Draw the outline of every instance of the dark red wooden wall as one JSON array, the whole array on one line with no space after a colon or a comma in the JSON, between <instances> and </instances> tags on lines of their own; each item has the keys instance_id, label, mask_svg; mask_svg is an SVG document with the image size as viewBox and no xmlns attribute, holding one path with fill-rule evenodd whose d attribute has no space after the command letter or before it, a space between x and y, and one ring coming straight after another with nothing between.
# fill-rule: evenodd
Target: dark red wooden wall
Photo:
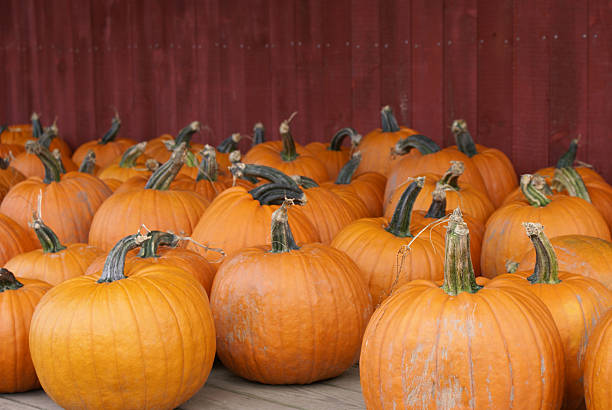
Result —
<instances>
[{"instance_id":1,"label":"dark red wooden wall","mask_svg":"<svg viewBox=\"0 0 612 410\"><path fill-rule=\"evenodd\" d=\"M480 142L501 148L511 156L520 173L553 162L571 137L582 135L579 159L592 164L612 180L612 145L609 131L612 121L612 3L608 0L211 0L0 0L0 123L26 122L32 110L40 111L47 123L57 116L61 132L73 145L104 133L116 106L124 119L123 135L142 139L177 130L195 118L210 127L196 139L216 142L233 132L249 132L254 122L262 120L274 138L280 121L298 110L293 132L301 142L328 138L336 129L350 124L363 134L378 125L380 107L387 103L393 106L400 121L445 144L452 143L449 126L453 118L464 117Z\"/></svg>"}]
</instances>

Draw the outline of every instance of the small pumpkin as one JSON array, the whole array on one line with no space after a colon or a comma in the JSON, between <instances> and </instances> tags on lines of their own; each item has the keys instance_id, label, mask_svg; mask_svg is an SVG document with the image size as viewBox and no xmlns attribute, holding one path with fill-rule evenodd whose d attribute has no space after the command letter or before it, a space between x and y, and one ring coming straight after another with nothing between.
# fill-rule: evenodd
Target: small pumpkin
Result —
<instances>
[{"instance_id":1,"label":"small pumpkin","mask_svg":"<svg viewBox=\"0 0 612 410\"><path fill-rule=\"evenodd\" d=\"M141 142L126 149L126 150L120 158L116 159L110 164L104 168L98 173L98 177L103 180L108 179L115 179L123 182L132 177L138 175L150 176L151 172L145 165L147 157L143 155L147 144L147 142Z\"/></svg>"},{"instance_id":2,"label":"small pumpkin","mask_svg":"<svg viewBox=\"0 0 612 410\"><path fill-rule=\"evenodd\" d=\"M329 143L317 142L308 143L305 148L322 161L326 166L329 179L334 181L337 177L339 172L349 159L351 153L359 144L362 138L352 127L345 127L336 132ZM350 148L342 146L344 141L348 136L350 140Z\"/></svg>"}]
</instances>

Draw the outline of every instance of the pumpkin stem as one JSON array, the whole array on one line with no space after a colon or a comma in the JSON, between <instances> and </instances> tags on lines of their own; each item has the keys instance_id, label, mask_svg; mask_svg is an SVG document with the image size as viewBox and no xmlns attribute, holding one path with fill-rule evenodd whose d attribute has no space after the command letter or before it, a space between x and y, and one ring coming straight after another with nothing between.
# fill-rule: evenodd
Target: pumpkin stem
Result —
<instances>
[{"instance_id":1,"label":"pumpkin stem","mask_svg":"<svg viewBox=\"0 0 612 410\"><path fill-rule=\"evenodd\" d=\"M446 187L450 187L455 190L460 190L458 183L458 179L464 172L465 167L463 161L450 161L451 166L442 177L438 183Z\"/></svg>"},{"instance_id":2,"label":"pumpkin stem","mask_svg":"<svg viewBox=\"0 0 612 410\"><path fill-rule=\"evenodd\" d=\"M388 104L381 109L381 126L382 132L396 132L401 130L396 119L393 114L391 107Z\"/></svg>"},{"instance_id":3,"label":"pumpkin stem","mask_svg":"<svg viewBox=\"0 0 612 410\"><path fill-rule=\"evenodd\" d=\"M7 124L3 124L1 125L0 126L0 135L5 132L8 128L8 125Z\"/></svg>"},{"instance_id":4,"label":"pumpkin stem","mask_svg":"<svg viewBox=\"0 0 612 410\"><path fill-rule=\"evenodd\" d=\"M423 186L424 185L425 177L418 177L408 186L402 194L393 214L392 218L386 230L394 235L398 237L413 237L410 230L411 215L415 201Z\"/></svg>"},{"instance_id":5,"label":"pumpkin stem","mask_svg":"<svg viewBox=\"0 0 612 410\"><path fill-rule=\"evenodd\" d=\"M319 186L316 181L310 178L305 176L294 175L290 177L297 183L298 187L299 186L306 189L319 187Z\"/></svg>"},{"instance_id":6,"label":"pumpkin stem","mask_svg":"<svg viewBox=\"0 0 612 410\"><path fill-rule=\"evenodd\" d=\"M476 283L475 276L471 259L469 231L467 225L463 220L459 207L453 211L450 217L446 233L445 250L444 277L444 282L442 286L443 291L449 295L455 296L463 292L475 293L482 287Z\"/></svg>"},{"instance_id":7,"label":"pumpkin stem","mask_svg":"<svg viewBox=\"0 0 612 410\"><path fill-rule=\"evenodd\" d=\"M171 156L168 161L157 168L153 173L145 185L145 189L167 190L174 179L180 170L184 163L187 151L186 143L184 141L174 149Z\"/></svg>"},{"instance_id":8,"label":"pumpkin stem","mask_svg":"<svg viewBox=\"0 0 612 410\"><path fill-rule=\"evenodd\" d=\"M159 246L167 246L175 248L178 245L181 238L174 234L169 232L159 231L152 231L148 233L148 238L141 244L141 248L138 254L139 257L144 258L159 257L158 250Z\"/></svg>"},{"instance_id":9,"label":"pumpkin stem","mask_svg":"<svg viewBox=\"0 0 612 410\"><path fill-rule=\"evenodd\" d=\"M294 188L298 188L298 186L293 179L282 172L274 168L262 165L239 163L235 163L230 166L230 170L233 175L238 178L251 177L258 177L282 185Z\"/></svg>"},{"instance_id":10,"label":"pumpkin stem","mask_svg":"<svg viewBox=\"0 0 612 410\"><path fill-rule=\"evenodd\" d=\"M346 127L337 131L335 135L333 136L327 149L334 151L340 151L343 143L346 137L349 136L351 140L351 145L354 147L358 145L361 141L362 137L356 130L350 127Z\"/></svg>"},{"instance_id":11,"label":"pumpkin stem","mask_svg":"<svg viewBox=\"0 0 612 410\"><path fill-rule=\"evenodd\" d=\"M261 205L280 205L287 199L291 199L300 202L300 204L306 204L306 197L304 193L301 189L280 184L274 183L268 183L257 187L248 192L254 197L252 198L259 201Z\"/></svg>"},{"instance_id":12,"label":"pumpkin stem","mask_svg":"<svg viewBox=\"0 0 612 410\"><path fill-rule=\"evenodd\" d=\"M138 233L127 236L120 240L110 251L105 261L101 277L97 282L99 283L112 282L126 278L124 273L125 259L128 252L133 249L140 246L149 236Z\"/></svg>"},{"instance_id":13,"label":"pumpkin stem","mask_svg":"<svg viewBox=\"0 0 612 410\"><path fill-rule=\"evenodd\" d=\"M1 158L0 159L0 170L7 170L10 165L11 159L10 154L5 157Z\"/></svg>"},{"instance_id":14,"label":"pumpkin stem","mask_svg":"<svg viewBox=\"0 0 612 410\"><path fill-rule=\"evenodd\" d=\"M527 278L533 284L556 284L561 282L558 277L558 265L556 255L553 247L549 240L544 233L544 229L542 225L538 223L523 223L527 234L530 238L534 246L536 254L536 261L533 274Z\"/></svg>"},{"instance_id":15,"label":"pumpkin stem","mask_svg":"<svg viewBox=\"0 0 612 410\"><path fill-rule=\"evenodd\" d=\"M122 156L119 163L119 167L124 168L131 168L135 166L137 160L144 152L147 142L146 141L133 145L126 150Z\"/></svg>"},{"instance_id":16,"label":"pumpkin stem","mask_svg":"<svg viewBox=\"0 0 612 410\"><path fill-rule=\"evenodd\" d=\"M44 147L48 149L50 148L50 145L52 141L58 134L58 129L55 123L50 126L45 128L43 133L42 133L38 139L38 142Z\"/></svg>"},{"instance_id":17,"label":"pumpkin stem","mask_svg":"<svg viewBox=\"0 0 612 410\"><path fill-rule=\"evenodd\" d=\"M98 142L98 144L103 145L113 141L116 137L121 126L121 121L118 112L115 112L115 115L112 120L111 125L109 129L106 133Z\"/></svg>"},{"instance_id":18,"label":"pumpkin stem","mask_svg":"<svg viewBox=\"0 0 612 410\"><path fill-rule=\"evenodd\" d=\"M344 184L342 185L349 184L352 180L353 176L361 161L362 157L361 153L358 151L353 154L351 158L341 169L338 174L335 184Z\"/></svg>"},{"instance_id":19,"label":"pumpkin stem","mask_svg":"<svg viewBox=\"0 0 612 410\"><path fill-rule=\"evenodd\" d=\"M23 284L16 279L13 273L8 270L4 268L0 268L0 293L1 293L7 290L15 290L20 288L24 286Z\"/></svg>"},{"instance_id":20,"label":"pumpkin stem","mask_svg":"<svg viewBox=\"0 0 612 410\"><path fill-rule=\"evenodd\" d=\"M35 140L39 139L43 133L42 125L40 121L40 115L35 112L33 112L31 116L32 126L32 135Z\"/></svg>"},{"instance_id":21,"label":"pumpkin stem","mask_svg":"<svg viewBox=\"0 0 612 410\"><path fill-rule=\"evenodd\" d=\"M242 138L242 135L239 133L233 133L232 135L225 139L217 146L217 150L221 153L229 153L238 149L238 144Z\"/></svg>"},{"instance_id":22,"label":"pumpkin stem","mask_svg":"<svg viewBox=\"0 0 612 410\"><path fill-rule=\"evenodd\" d=\"M260 122L259 122L254 125L253 131L253 135L252 146L255 146L264 142L265 142L265 132L264 125Z\"/></svg>"},{"instance_id":23,"label":"pumpkin stem","mask_svg":"<svg viewBox=\"0 0 612 410\"><path fill-rule=\"evenodd\" d=\"M83 160L79 167L78 172L86 173L89 174L93 175L95 167L96 158L96 154L93 150L89 150Z\"/></svg>"},{"instance_id":24,"label":"pumpkin stem","mask_svg":"<svg viewBox=\"0 0 612 410\"><path fill-rule=\"evenodd\" d=\"M62 250L66 249L66 246L62 245L59 239L52 229L43 222L38 212L35 212L32 221L28 224L35 232L37 236L42 247L43 253L56 253Z\"/></svg>"},{"instance_id":25,"label":"pumpkin stem","mask_svg":"<svg viewBox=\"0 0 612 410\"><path fill-rule=\"evenodd\" d=\"M542 191L542 189L538 189L537 185L533 183L534 176L530 174L522 174L520 181L520 187L523 194L531 206L538 207L542 207L547 205L551 202Z\"/></svg>"},{"instance_id":26,"label":"pumpkin stem","mask_svg":"<svg viewBox=\"0 0 612 410\"><path fill-rule=\"evenodd\" d=\"M578 138L571 140L570 144L567 151L560 157L556 165L556 168L562 168L573 167L576 158L579 140Z\"/></svg>"},{"instance_id":27,"label":"pumpkin stem","mask_svg":"<svg viewBox=\"0 0 612 410\"><path fill-rule=\"evenodd\" d=\"M26 142L25 147L26 152L37 156L41 161L45 170L45 176L43 180L44 184L49 184L52 182L59 182L61 174L60 166L49 150L41 145L38 141L31 140Z\"/></svg>"},{"instance_id":28,"label":"pumpkin stem","mask_svg":"<svg viewBox=\"0 0 612 410\"><path fill-rule=\"evenodd\" d=\"M517 262L511 260L507 260L505 264L505 268L507 273L516 273L518 270L520 264Z\"/></svg>"},{"instance_id":29,"label":"pumpkin stem","mask_svg":"<svg viewBox=\"0 0 612 410\"><path fill-rule=\"evenodd\" d=\"M470 158L477 154L478 152L472 136L468 131L466 121L462 119L456 119L452 124L451 129L454 135L456 144L460 151L465 154Z\"/></svg>"},{"instance_id":30,"label":"pumpkin stem","mask_svg":"<svg viewBox=\"0 0 612 410\"><path fill-rule=\"evenodd\" d=\"M570 196L582 198L588 202L592 202L590 196L582 178L578 172L572 167L567 167L565 168L556 168L554 172L553 185L566 189Z\"/></svg>"},{"instance_id":31,"label":"pumpkin stem","mask_svg":"<svg viewBox=\"0 0 612 410\"><path fill-rule=\"evenodd\" d=\"M394 147L390 150L392 155L404 155L410 152L411 149L416 148L421 154L425 155L437 152L441 150L439 146L435 142L429 138L423 135L417 134L398 140Z\"/></svg>"},{"instance_id":32,"label":"pumpkin stem","mask_svg":"<svg viewBox=\"0 0 612 410\"><path fill-rule=\"evenodd\" d=\"M431 204L425 216L427 218L431 218L438 219L443 218L446 214L446 192L444 188L438 183L432 194L433 199Z\"/></svg>"},{"instance_id":33,"label":"pumpkin stem","mask_svg":"<svg viewBox=\"0 0 612 410\"><path fill-rule=\"evenodd\" d=\"M283 150L281 152L281 157L283 161L290 162L296 159L299 155L296 150L294 139L290 131L289 123L296 113L293 113L290 118L282 122L279 129L281 136L283 146Z\"/></svg>"},{"instance_id":34,"label":"pumpkin stem","mask_svg":"<svg viewBox=\"0 0 612 410\"><path fill-rule=\"evenodd\" d=\"M294 205L294 201L291 199L285 199L279 209L275 210L272 214L271 233L271 240L272 248L270 252L275 253L284 253L299 249L295 241L288 222L288 216L287 211L290 206Z\"/></svg>"},{"instance_id":35,"label":"pumpkin stem","mask_svg":"<svg viewBox=\"0 0 612 410\"><path fill-rule=\"evenodd\" d=\"M177 147L184 142L188 148L190 144L191 139L194 133L200 131L201 125L199 121L194 121L179 131L179 132L174 141L174 144L170 150L174 150L176 146Z\"/></svg>"},{"instance_id":36,"label":"pumpkin stem","mask_svg":"<svg viewBox=\"0 0 612 410\"><path fill-rule=\"evenodd\" d=\"M199 165L198 172L196 177L196 181L206 180L212 182L217 181L218 177L218 168L216 158L216 153L215 148L207 144L201 152L202 156L202 160Z\"/></svg>"},{"instance_id":37,"label":"pumpkin stem","mask_svg":"<svg viewBox=\"0 0 612 410\"><path fill-rule=\"evenodd\" d=\"M60 150L56 147L51 153L56 162L57 162L60 172L62 175L66 173L66 170L64 165L63 162Z\"/></svg>"}]
</instances>

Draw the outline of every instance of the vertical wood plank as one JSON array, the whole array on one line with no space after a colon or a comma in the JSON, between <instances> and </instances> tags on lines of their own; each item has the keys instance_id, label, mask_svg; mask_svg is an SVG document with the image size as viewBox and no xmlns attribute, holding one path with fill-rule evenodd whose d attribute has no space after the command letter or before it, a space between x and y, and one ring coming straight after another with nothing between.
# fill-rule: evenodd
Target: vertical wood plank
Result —
<instances>
[{"instance_id":1,"label":"vertical wood plank","mask_svg":"<svg viewBox=\"0 0 612 410\"><path fill-rule=\"evenodd\" d=\"M18 108L17 103L19 96L19 86L17 83L18 79L19 67L18 57L19 53L19 45L16 31L13 24L13 15L17 12L14 2L10 1L3 5L3 11L0 15L0 40L3 44L3 71L4 85L2 94L3 107L1 124L21 123L25 120L19 120L21 113Z\"/></svg>"},{"instance_id":2,"label":"vertical wood plank","mask_svg":"<svg viewBox=\"0 0 612 410\"><path fill-rule=\"evenodd\" d=\"M13 25L17 25L16 29L18 33L19 52L18 54L19 74L18 78L19 96L13 103L16 107L18 116L24 112L28 112L32 111L34 91L30 85L32 74L32 51L35 46L35 36L33 41L30 34L29 25L31 24L29 14L26 7L21 3L18 7L14 8L15 12L13 15ZM28 117L24 116L25 121Z\"/></svg>"},{"instance_id":3,"label":"vertical wood plank","mask_svg":"<svg viewBox=\"0 0 612 410\"><path fill-rule=\"evenodd\" d=\"M173 5L168 2L151 1L147 6L150 10L145 33L148 40L147 48L151 54L152 64L151 68L153 72L152 77L153 83L149 85L153 92L153 113L156 117L156 134L168 133L175 135L181 127L176 124L174 111L176 106L175 79L173 75L173 63L167 52L169 43L168 39L171 34L173 17L175 12Z\"/></svg>"}]
</instances>

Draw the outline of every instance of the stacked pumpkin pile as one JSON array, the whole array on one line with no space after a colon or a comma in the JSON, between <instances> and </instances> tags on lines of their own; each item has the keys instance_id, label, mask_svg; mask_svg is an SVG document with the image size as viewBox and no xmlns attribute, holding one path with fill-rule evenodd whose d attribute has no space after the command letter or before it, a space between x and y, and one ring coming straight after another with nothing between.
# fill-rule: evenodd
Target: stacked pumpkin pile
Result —
<instances>
[{"instance_id":1,"label":"stacked pumpkin pile","mask_svg":"<svg viewBox=\"0 0 612 410\"><path fill-rule=\"evenodd\" d=\"M206 382L216 353L227 368L246 379L273 384L309 383L339 375L359 359L363 393L367 408L577 408L586 400L587 408L612 409L610 350L612 346L612 187L590 168L574 166L578 141L574 141L556 166L517 177L511 162L501 151L475 144L462 119L451 125L458 145L442 149L428 137L398 125L389 106L381 110L382 127L362 137L352 127L339 130L327 144L298 145L291 134L291 117L279 126L280 141L265 142L263 125L255 124L252 148L242 156L237 150L242 134L233 134L215 148L190 141L201 125L193 121L174 136L166 134L145 143L117 138L122 122L117 114L103 138L83 144L74 152L59 138L56 124L43 129L38 115L32 115L32 124L7 127L0 135L0 265L0 393L19 392L42 386L52 399L65 408L174 408L190 398Z\"/></svg>"}]
</instances>

